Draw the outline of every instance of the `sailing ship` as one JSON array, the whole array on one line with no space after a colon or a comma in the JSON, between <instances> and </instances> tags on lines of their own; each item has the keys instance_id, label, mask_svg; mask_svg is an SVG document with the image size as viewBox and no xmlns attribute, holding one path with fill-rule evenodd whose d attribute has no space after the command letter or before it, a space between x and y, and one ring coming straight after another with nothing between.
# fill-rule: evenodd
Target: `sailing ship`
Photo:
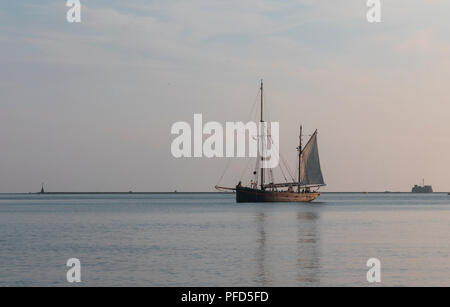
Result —
<instances>
[{"instance_id":1,"label":"sailing ship","mask_svg":"<svg viewBox=\"0 0 450 307\"><path fill-rule=\"evenodd\" d=\"M250 182L250 186L244 186L241 181L233 188L220 187L216 185L216 189L221 190L231 190L235 192L236 196L236 202L240 203L253 202L311 202L320 196L319 188L325 185L321 169L319 155L317 138L318 134L317 130L312 134L304 147L302 143L302 126L300 126L299 146L297 147L298 155L298 173L296 181L287 181L283 183L265 182L265 169L262 167L257 167L253 174L255 179ZM261 81L260 94L261 99L260 122L264 124L263 113L263 81ZM258 153L257 161L257 165L263 165L264 157ZM265 142L267 136L262 135L257 139L261 142ZM269 177L273 179L273 174ZM270 174L273 171L269 169Z\"/></svg>"}]
</instances>

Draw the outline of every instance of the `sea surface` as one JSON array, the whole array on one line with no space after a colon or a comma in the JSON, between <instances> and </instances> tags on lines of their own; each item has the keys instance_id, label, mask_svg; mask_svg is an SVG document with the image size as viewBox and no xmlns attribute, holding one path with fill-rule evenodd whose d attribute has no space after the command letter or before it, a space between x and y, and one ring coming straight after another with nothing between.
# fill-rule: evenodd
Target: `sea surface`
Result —
<instances>
[{"instance_id":1,"label":"sea surface","mask_svg":"<svg viewBox=\"0 0 450 307\"><path fill-rule=\"evenodd\" d=\"M369 194L326 193L313 203L236 204L232 194L176 194L83 195L46 195L0 194L0 286L74 286L66 281L67 263L68 258L78 258L81 263L81 286L450 286L450 197L446 194L375 193ZM381 284L369 284L365 275L369 269L366 265L369 258L378 258L381 262Z\"/></svg>"}]
</instances>

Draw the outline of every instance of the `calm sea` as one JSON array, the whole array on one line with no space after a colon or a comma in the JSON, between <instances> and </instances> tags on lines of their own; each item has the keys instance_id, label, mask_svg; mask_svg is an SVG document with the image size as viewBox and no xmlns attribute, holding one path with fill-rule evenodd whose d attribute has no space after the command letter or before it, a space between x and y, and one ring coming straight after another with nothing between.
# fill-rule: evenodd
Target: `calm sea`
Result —
<instances>
[{"instance_id":1,"label":"calm sea","mask_svg":"<svg viewBox=\"0 0 450 307\"><path fill-rule=\"evenodd\" d=\"M91 286L368 286L366 261L370 258L378 258L381 262L382 286L450 286L450 197L446 194L359 194L329 193L321 196L316 202L308 204L236 204L233 195L219 194L85 195L28 195L0 194L0 286L68 286L66 261L70 258L78 258L81 262L82 285Z\"/></svg>"}]
</instances>

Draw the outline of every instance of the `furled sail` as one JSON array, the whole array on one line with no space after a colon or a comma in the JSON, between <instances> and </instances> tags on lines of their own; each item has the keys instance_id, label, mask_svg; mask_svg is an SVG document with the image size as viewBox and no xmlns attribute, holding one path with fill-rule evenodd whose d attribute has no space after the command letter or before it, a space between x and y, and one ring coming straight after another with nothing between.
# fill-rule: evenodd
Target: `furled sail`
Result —
<instances>
[{"instance_id":1,"label":"furled sail","mask_svg":"<svg viewBox=\"0 0 450 307\"><path fill-rule=\"evenodd\" d=\"M300 185L324 185L324 182L321 170L319 156L317 140L317 130L312 136L307 144L302 151L301 157L300 174Z\"/></svg>"}]
</instances>

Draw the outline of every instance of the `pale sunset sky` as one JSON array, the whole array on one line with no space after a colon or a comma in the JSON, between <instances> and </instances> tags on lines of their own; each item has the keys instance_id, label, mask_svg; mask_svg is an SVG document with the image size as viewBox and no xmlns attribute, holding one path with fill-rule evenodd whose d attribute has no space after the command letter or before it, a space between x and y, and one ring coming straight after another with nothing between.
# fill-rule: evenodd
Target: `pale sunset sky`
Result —
<instances>
[{"instance_id":1,"label":"pale sunset sky","mask_svg":"<svg viewBox=\"0 0 450 307\"><path fill-rule=\"evenodd\" d=\"M48 191L213 191L227 163L228 159L174 159L170 150L174 137L170 132L171 125L178 120L193 123L193 113L202 113L205 121L247 121L262 77L265 82L266 102L271 120L280 122L281 152L295 173L296 150L299 124L309 133L317 129L322 168L327 187L322 191L408 191L423 178L438 191L450 191L450 19L450 0L382 0L382 23L367 23L365 0L281 0L132 0L128 1L82 0L81 23L69 24L66 20L66 0L20 1L3 1L0 5L0 192L37 192L44 181ZM240 178L248 162L235 158L220 184L233 187Z\"/></svg>"}]
</instances>

